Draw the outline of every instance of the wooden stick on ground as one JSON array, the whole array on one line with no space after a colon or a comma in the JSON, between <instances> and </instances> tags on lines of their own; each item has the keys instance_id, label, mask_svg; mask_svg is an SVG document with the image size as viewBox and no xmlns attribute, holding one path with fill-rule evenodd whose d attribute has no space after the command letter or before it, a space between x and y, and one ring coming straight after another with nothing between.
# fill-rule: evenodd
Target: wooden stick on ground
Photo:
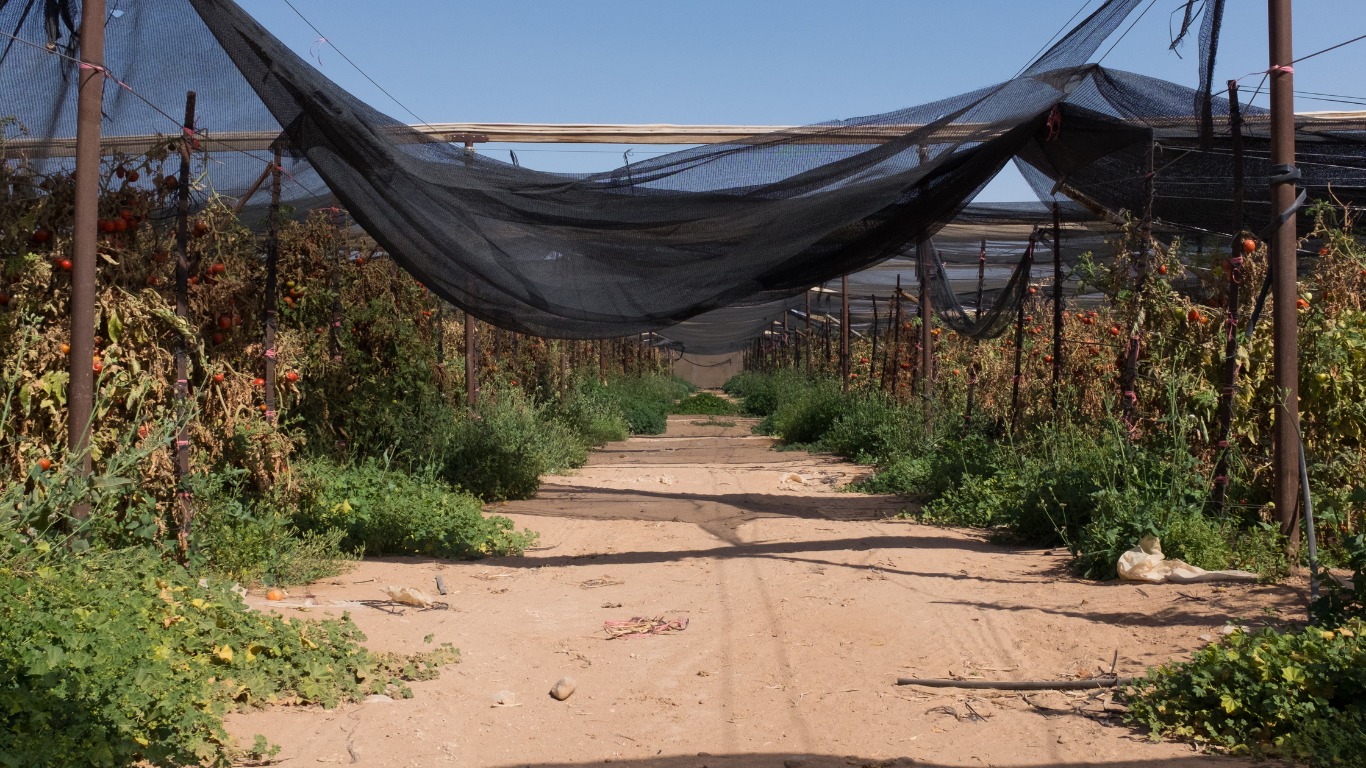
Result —
<instances>
[{"instance_id":1,"label":"wooden stick on ground","mask_svg":"<svg viewBox=\"0 0 1366 768\"><path fill-rule=\"evenodd\" d=\"M926 687L1005 690L1079 690L1125 686L1134 683L1135 677L1101 677L1092 679L1055 681L1005 681L897 678L897 685L916 685Z\"/></svg>"}]
</instances>

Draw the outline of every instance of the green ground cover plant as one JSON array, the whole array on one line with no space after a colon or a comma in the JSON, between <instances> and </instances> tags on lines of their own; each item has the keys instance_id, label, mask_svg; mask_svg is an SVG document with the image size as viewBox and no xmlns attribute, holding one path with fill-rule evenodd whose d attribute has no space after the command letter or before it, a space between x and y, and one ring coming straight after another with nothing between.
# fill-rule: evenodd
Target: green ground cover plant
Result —
<instances>
[{"instance_id":1,"label":"green ground cover plant","mask_svg":"<svg viewBox=\"0 0 1366 768\"><path fill-rule=\"evenodd\" d=\"M726 416L737 415L741 412L736 404L711 392L695 392L680 401L671 409L671 413L682 415L715 415Z\"/></svg>"},{"instance_id":2,"label":"green ground cover plant","mask_svg":"<svg viewBox=\"0 0 1366 768\"><path fill-rule=\"evenodd\" d=\"M1332 629L1315 627L1286 631L1265 628L1255 631L1241 630L1193 654L1191 660L1153 668L1128 691L1128 720L1152 733L1215 747L1232 753L1303 760L1315 766L1354 766L1366 759L1366 623L1353 618Z\"/></svg>"},{"instance_id":3,"label":"green ground cover plant","mask_svg":"<svg viewBox=\"0 0 1366 768\"><path fill-rule=\"evenodd\" d=\"M222 724L227 711L276 703L315 704L330 708L375 693L411 696L406 682L432 678L440 666L458 661L458 653L447 644L410 657L374 655L363 647L364 636L348 618L304 622L249 610L223 580L201 583L181 568L141 548L79 555L38 557L0 567L0 764L19 766L233 765L236 752Z\"/></svg>"}]
</instances>

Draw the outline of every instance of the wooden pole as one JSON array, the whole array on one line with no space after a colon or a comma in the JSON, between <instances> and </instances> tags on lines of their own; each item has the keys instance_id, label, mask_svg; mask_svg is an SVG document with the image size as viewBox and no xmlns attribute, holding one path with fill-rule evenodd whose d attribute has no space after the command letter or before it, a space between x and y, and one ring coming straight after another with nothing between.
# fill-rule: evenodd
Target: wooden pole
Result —
<instances>
[{"instance_id":1,"label":"wooden pole","mask_svg":"<svg viewBox=\"0 0 1366 768\"><path fill-rule=\"evenodd\" d=\"M1063 344L1064 306L1060 214L1060 206L1055 201L1052 208L1053 218L1053 343L1052 366L1052 377L1050 395L1050 404L1055 416L1058 410L1063 367Z\"/></svg>"},{"instance_id":2,"label":"wooden pole","mask_svg":"<svg viewBox=\"0 0 1366 768\"><path fill-rule=\"evenodd\" d=\"M1297 562L1300 539L1299 510L1299 400L1298 393L1297 240L1295 206L1297 177L1294 117L1292 29L1291 0L1269 0L1269 32L1271 135L1270 160L1272 173L1271 194L1273 216L1289 214L1268 239L1273 301L1273 367L1277 405L1273 430L1274 502L1291 564Z\"/></svg>"},{"instance_id":3,"label":"wooden pole","mask_svg":"<svg viewBox=\"0 0 1366 768\"><path fill-rule=\"evenodd\" d=\"M271 199L269 211L269 227L265 260L266 274L264 290L264 310L265 414L268 424L276 424L277 404L276 336L278 328L277 305L281 183L280 167L282 162L281 148L277 147L274 152L271 180Z\"/></svg>"},{"instance_id":4,"label":"wooden pole","mask_svg":"<svg viewBox=\"0 0 1366 768\"><path fill-rule=\"evenodd\" d=\"M189 389L189 352L187 339L178 333L174 348L175 386L178 425L173 454L177 488L179 516L177 534L177 546L182 563L187 559L194 509L186 481L190 473L190 440L188 422L191 411ZM188 253L190 195L189 190L191 152L187 135L180 145L180 166L177 184L177 204L175 254L176 264L176 317L189 326L189 303L188 292L189 278L194 269ZM195 121L196 92L190 90L186 97L184 127L192 134Z\"/></svg>"},{"instance_id":5,"label":"wooden pole","mask_svg":"<svg viewBox=\"0 0 1366 768\"><path fill-rule=\"evenodd\" d=\"M82 476L89 475L92 467L89 445L92 422L95 377L93 372L100 170L100 140L104 75L104 34L105 0L84 0L82 7L80 50L81 65L78 72L77 137L73 236L73 259L70 312L70 346L68 396L68 438L69 460L78 464L77 470ZM73 507L71 514L78 521L89 517L89 504L81 503Z\"/></svg>"},{"instance_id":6,"label":"wooden pole","mask_svg":"<svg viewBox=\"0 0 1366 768\"><path fill-rule=\"evenodd\" d=\"M1230 244L1230 257L1224 268L1226 281L1225 354L1222 387L1220 391L1216 444L1217 456L1215 465L1211 502L1216 514L1223 511L1227 495L1229 459L1229 439L1239 371L1237 334L1240 324L1240 287L1245 275L1244 255L1241 242L1244 236L1244 149L1237 80L1229 80L1228 85L1229 118L1231 139L1233 191L1233 234Z\"/></svg>"}]
</instances>

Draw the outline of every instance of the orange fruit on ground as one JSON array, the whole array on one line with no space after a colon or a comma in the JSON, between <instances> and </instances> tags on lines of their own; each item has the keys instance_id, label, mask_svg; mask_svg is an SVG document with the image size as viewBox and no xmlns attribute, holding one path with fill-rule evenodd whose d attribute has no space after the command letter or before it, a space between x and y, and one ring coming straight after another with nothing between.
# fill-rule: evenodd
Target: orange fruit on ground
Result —
<instances>
[{"instance_id":1,"label":"orange fruit on ground","mask_svg":"<svg viewBox=\"0 0 1366 768\"><path fill-rule=\"evenodd\" d=\"M283 600L287 596L284 590L277 588L272 588L267 590L266 597L268 600L275 601Z\"/></svg>"}]
</instances>

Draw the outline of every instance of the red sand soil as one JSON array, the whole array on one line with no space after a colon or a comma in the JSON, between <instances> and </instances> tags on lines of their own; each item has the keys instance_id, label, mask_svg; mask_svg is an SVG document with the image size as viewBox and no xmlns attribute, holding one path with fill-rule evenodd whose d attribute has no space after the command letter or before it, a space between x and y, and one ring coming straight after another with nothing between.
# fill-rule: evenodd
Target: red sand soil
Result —
<instances>
[{"instance_id":1,"label":"red sand soil","mask_svg":"<svg viewBox=\"0 0 1366 768\"><path fill-rule=\"evenodd\" d=\"M230 731L247 744L257 732L281 746L285 766L564 766L608 763L637 768L887 766L1114 766L1158 768L1247 764L1197 753L1187 745L1151 742L1118 721L1110 694L997 692L897 687L897 676L1053 680L1115 672L1128 676L1202 646L1230 620L1257 624L1299 611L1298 586L1163 586L1084 582L1069 576L1065 551L997 546L975 532L931 527L895 518L905 503L895 498L838 492L837 487L867 470L808 453L772 451L770 439L750 435L751 419L731 427L699 426L707 417L671 417L667 434L608 445L578 472L547 478L539 498L491 508L542 534L539 546L524 557L455 562L409 558L368 559L343 576L294 591L289 603L312 599L314 608L281 607L253 593L250 603L292 615L353 615L375 650L409 652L425 649L424 636L457 645L463 658L434 681L413 684L413 699L323 708L278 708L230 716ZM663 634L610 639L603 623L636 617L687 618L686 629ZM418 587L449 605L427 610L375 603L387 584ZM563 702L547 694L563 676L574 677L578 690ZM434 577L441 576L450 594L437 597ZM511 691L510 706L495 706L495 695Z\"/></svg>"}]
</instances>

